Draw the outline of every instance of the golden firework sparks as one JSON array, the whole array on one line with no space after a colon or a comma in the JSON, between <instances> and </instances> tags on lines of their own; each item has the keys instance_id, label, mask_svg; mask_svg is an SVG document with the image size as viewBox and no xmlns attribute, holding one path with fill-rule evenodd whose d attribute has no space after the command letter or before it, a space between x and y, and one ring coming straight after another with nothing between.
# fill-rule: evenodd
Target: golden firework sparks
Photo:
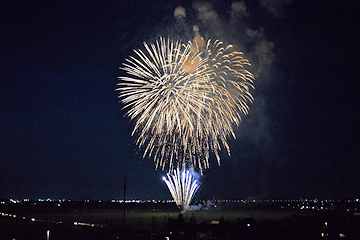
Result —
<instances>
[{"instance_id":1,"label":"golden firework sparks","mask_svg":"<svg viewBox=\"0 0 360 240\"><path fill-rule=\"evenodd\" d=\"M247 103L252 102L253 98L249 90L253 88L253 75L248 71L244 69L244 65L250 65L248 61L242 57L242 52L232 51L232 45L224 47L222 42L208 40L206 44L203 39L198 36L193 41L183 45L180 40L174 41L162 38L151 44L144 43L145 50L134 50L135 55L128 58L121 68L128 76L119 77L118 90L121 101L128 110L127 115L136 122L132 134L138 134L136 143L140 148L144 147L143 157L153 157L156 166L169 171L175 168L195 167L199 168L200 172L209 167L209 160L210 152L214 153L220 166L219 152L223 146L230 155L230 150L227 140L229 136L236 137L233 129L233 125L239 125L241 118L241 114L247 114L249 109Z\"/></svg>"}]
</instances>

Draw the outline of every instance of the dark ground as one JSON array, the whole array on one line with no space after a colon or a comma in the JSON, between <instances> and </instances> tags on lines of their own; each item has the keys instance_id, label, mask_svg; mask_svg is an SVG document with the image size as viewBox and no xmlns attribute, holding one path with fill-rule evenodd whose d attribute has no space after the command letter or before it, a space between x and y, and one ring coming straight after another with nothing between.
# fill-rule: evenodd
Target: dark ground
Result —
<instances>
[{"instance_id":1,"label":"dark ground","mask_svg":"<svg viewBox=\"0 0 360 240\"><path fill-rule=\"evenodd\" d=\"M10 239L23 240L47 239L47 234L49 230L49 239L53 240L64 239L104 240L109 239L167 239L204 239L311 239L359 239L360 233L360 217L357 212L358 206L354 205L349 206L338 204L334 207L325 211L311 210L302 211L291 204L285 204L223 205L216 209L195 211L188 211L181 215L174 204L148 203L126 204L126 221L123 220L123 204L105 202L101 203L95 202L86 203L80 202L62 203L60 207L55 203L44 203L0 204L0 240ZM85 223L85 225L74 225L75 221Z\"/></svg>"}]
</instances>

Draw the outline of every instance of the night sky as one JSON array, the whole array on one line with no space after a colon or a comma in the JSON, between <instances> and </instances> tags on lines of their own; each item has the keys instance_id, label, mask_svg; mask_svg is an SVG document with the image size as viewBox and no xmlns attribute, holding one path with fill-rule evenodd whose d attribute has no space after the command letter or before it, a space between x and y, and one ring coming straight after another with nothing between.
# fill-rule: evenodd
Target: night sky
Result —
<instances>
[{"instance_id":1,"label":"night sky","mask_svg":"<svg viewBox=\"0 0 360 240\"><path fill-rule=\"evenodd\" d=\"M229 139L231 157L222 151L221 167L217 165L214 155L210 160L210 169L206 170L202 179L202 186L194 199L226 198L237 199L288 199L311 198L351 199L360 197L360 167L359 48L360 4L356 1L313 1L267 0L234 2L226 1L195 2L189 1L86 1L0 1L0 197L9 198L98 199L107 200L123 198L123 179L127 178L127 197L131 199L172 199L161 177L166 173L156 169L152 159L142 159L143 148L139 150L131 133L134 123L126 116L115 90L119 76L126 74L118 68L134 49L143 48L142 41L151 42L160 36L187 41L193 38L192 26L196 24L204 38L219 39L242 51L252 64L250 69L255 75L254 103L250 105L250 112L235 129L238 139Z\"/></svg>"}]
</instances>

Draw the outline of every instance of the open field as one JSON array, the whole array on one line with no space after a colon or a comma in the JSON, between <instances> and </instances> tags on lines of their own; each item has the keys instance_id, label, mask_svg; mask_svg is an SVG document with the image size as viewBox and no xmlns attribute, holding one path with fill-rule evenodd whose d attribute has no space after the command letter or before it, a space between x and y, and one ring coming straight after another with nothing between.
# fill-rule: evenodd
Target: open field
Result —
<instances>
[{"instance_id":1,"label":"open field","mask_svg":"<svg viewBox=\"0 0 360 240\"><path fill-rule=\"evenodd\" d=\"M125 211L125 219L124 216L124 205L119 203L113 204L95 204L69 204L59 207L50 205L38 206L28 206L28 208L21 206L17 208L8 208L8 213L27 219L34 219L37 221L72 224L75 222L89 223L114 226L124 226L124 220L127 227L139 229L151 229L158 228L165 225L169 219L177 219L181 211L173 203L141 204L137 203L131 204L126 204ZM223 217L226 222L232 223L242 219L251 218L257 221L262 221L266 220L277 221L281 219L292 217L294 215L301 216L305 216L316 213L316 211L306 211L298 209L288 208L282 208L279 206L270 206L266 207L242 207L221 209L223 208L207 210L187 211L182 213L186 222L191 218L195 218L196 223L205 222L210 222L213 220L219 220Z\"/></svg>"},{"instance_id":2,"label":"open field","mask_svg":"<svg viewBox=\"0 0 360 240\"><path fill-rule=\"evenodd\" d=\"M269 220L273 221L277 221L281 219L288 218L294 215L303 216L314 214L314 211L306 211L283 209L243 209L239 210L211 210L189 211L183 213L184 220L189 222L190 218L195 218L197 223L204 222L210 222L213 220L220 220L222 216L226 222L232 223L245 218L252 218L257 221ZM25 216L28 218L33 218L46 221L67 223L71 224L75 222L93 223L98 224L116 226L114 225L123 226L124 224L124 212L121 210L90 210L88 211L60 213L62 212L48 213L36 213ZM155 209L154 211L148 210L138 210L134 209L125 211L125 223L127 227L132 228L145 230L152 229L159 229L167 223L169 219L177 219L180 213L180 210L173 210Z\"/></svg>"},{"instance_id":3,"label":"open field","mask_svg":"<svg viewBox=\"0 0 360 240\"><path fill-rule=\"evenodd\" d=\"M280 204L253 204L247 205L241 204L212 206L209 210L187 211L180 215L180 211L174 203L133 203L125 204L125 214L123 203L101 202L74 202L68 203L64 202L60 204L50 202L48 203L29 203L0 205L0 239L15 239L19 240L46 239L46 233L51 234L50 240L65 239L85 239L89 240L96 239L165 239L165 235L171 239L180 239L180 233L184 231L188 239L198 239L206 235L217 236L226 235L228 239L262 239L270 234L277 239L303 239L309 235L320 236L320 234L330 234L337 236L345 232L350 236L356 236L360 234L357 227L360 222L359 217L350 214L345 215L343 211L331 210L327 211L305 210L288 205L284 206ZM323 232L330 229L334 232Z\"/></svg>"}]
</instances>

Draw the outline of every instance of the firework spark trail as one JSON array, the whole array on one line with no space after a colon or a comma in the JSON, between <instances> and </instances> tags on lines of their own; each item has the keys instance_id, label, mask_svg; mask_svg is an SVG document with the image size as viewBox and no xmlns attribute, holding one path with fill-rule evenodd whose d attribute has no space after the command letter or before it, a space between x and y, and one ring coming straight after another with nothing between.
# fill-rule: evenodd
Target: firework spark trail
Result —
<instances>
[{"instance_id":1,"label":"firework spark trail","mask_svg":"<svg viewBox=\"0 0 360 240\"><path fill-rule=\"evenodd\" d=\"M168 187L171 194L174 200L178 207L182 208L182 210L186 211L192 199L199 188L200 187L198 183L197 174L187 169L181 170L177 169L173 171L173 174L167 173L167 177L162 177Z\"/></svg>"},{"instance_id":2,"label":"firework spark trail","mask_svg":"<svg viewBox=\"0 0 360 240\"><path fill-rule=\"evenodd\" d=\"M230 149L226 139L230 137L236 138L232 125L239 125L241 118L241 114L247 114L249 109L247 103L253 100L250 91L253 87L253 75L242 67L250 63L243 58L241 52L232 51L232 45L224 47L220 41L213 42L209 40L206 44L198 44L200 40L183 44L179 41L172 41L168 39L161 38L155 43L149 45L144 43L145 50L134 50L135 56L129 56L122 68L130 77L119 77L120 81L118 91L120 91L119 98L128 110L127 115L136 122L132 134L138 134L137 145L145 148L143 156L153 157L156 167L167 168L169 172L176 168L195 167L199 168L200 172L209 167L209 161L210 152L214 153L220 166L219 152L223 146L230 155Z\"/></svg>"}]
</instances>

